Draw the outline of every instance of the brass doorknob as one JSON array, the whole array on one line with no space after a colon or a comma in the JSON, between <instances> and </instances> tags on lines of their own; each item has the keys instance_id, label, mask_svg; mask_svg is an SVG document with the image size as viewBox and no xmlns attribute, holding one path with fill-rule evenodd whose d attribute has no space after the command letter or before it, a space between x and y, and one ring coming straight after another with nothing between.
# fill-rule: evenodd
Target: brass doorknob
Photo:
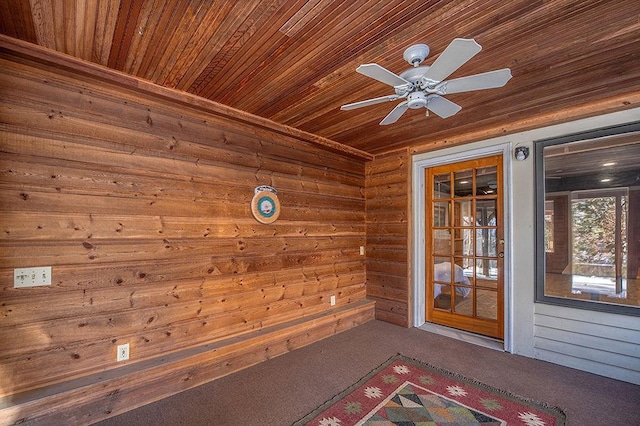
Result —
<instances>
[{"instance_id":1,"label":"brass doorknob","mask_svg":"<svg viewBox=\"0 0 640 426\"><path fill-rule=\"evenodd\" d=\"M498 257L500 258L504 258L504 254L505 253L501 252L499 254L498 252Z\"/></svg>"}]
</instances>

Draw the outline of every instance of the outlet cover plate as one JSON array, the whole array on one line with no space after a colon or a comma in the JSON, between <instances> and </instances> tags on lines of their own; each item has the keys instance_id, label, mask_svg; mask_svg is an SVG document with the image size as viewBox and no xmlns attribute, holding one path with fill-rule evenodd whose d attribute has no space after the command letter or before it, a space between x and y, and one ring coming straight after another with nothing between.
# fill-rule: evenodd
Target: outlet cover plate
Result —
<instances>
[{"instance_id":1,"label":"outlet cover plate","mask_svg":"<svg viewBox=\"0 0 640 426\"><path fill-rule=\"evenodd\" d=\"M20 288L42 286L47 286L51 285L52 273L52 267L49 266L45 267L17 268L14 269L14 288Z\"/></svg>"},{"instance_id":2,"label":"outlet cover plate","mask_svg":"<svg viewBox=\"0 0 640 426\"><path fill-rule=\"evenodd\" d=\"M118 345L117 348L117 362L125 361L129 359L129 343L124 343L126 344Z\"/></svg>"},{"instance_id":3,"label":"outlet cover plate","mask_svg":"<svg viewBox=\"0 0 640 426\"><path fill-rule=\"evenodd\" d=\"M330 298L330 305L333 306L336 304L336 297L335 295L331 295Z\"/></svg>"}]
</instances>

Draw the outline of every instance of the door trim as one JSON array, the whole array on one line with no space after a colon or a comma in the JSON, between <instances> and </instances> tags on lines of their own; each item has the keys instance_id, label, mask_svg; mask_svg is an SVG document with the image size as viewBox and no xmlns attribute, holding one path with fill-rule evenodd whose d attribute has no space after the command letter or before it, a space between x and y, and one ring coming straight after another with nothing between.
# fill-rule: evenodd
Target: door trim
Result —
<instances>
[{"instance_id":1,"label":"door trim","mask_svg":"<svg viewBox=\"0 0 640 426\"><path fill-rule=\"evenodd\" d=\"M513 194L511 168L512 170L512 143L505 143L498 145L459 152L453 152L456 147L422 154L413 155L412 162L412 242L413 247L412 260L413 284L412 282L413 310L413 326L419 327L425 324L425 308L426 300L424 284L425 276L425 182L425 170L431 167L480 158L492 155L503 154L503 201L504 209L503 216L505 245L504 272L504 350L512 352L513 331L512 326L513 310L512 289L513 264L511 254L513 245L512 236L513 221L511 215Z\"/></svg>"}]
</instances>

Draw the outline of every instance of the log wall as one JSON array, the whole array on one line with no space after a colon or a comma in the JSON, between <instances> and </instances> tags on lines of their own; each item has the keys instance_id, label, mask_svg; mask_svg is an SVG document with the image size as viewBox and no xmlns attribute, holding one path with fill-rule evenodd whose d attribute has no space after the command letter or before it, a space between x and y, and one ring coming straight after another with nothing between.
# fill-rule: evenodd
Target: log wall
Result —
<instances>
[{"instance_id":1,"label":"log wall","mask_svg":"<svg viewBox=\"0 0 640 426\"><path fill-rule=\"evenodd\" d=\"M93 66L52 54L46 59L3 47L0 51L0 259L1 302L0 343L1 393L5 397L108 371L207 344L330 313L365 301L365 262L358 251L365 242L365 164L367 156L269 122L224 107ZM275 186L283 210L274 225L259 224L251 215L250 202L257 185ZM13 288L13 268L52 266L52 286L17 289ZM116 346L129 342L131 360L116 364ZM307 333L305 344L328 335ZM263 342L261 359L269 358L269 342ZM332 294L336 296L336 306L329 305Z\"/></svg>"},{"instance_id":2,"label":"log wall","mask_svg":"<svg viewBox=\"0 0 640 426\"><path fill-rule=\"evenodd\" d=\"M376 301L376 318L388 322L406 327L410 326L410 275L411 260L409 256L410 213L410 158L406 151L400 151L378 156L366 166L367 185L366 189L367 211L367 299Z\"/></svg>"}]
</instances>

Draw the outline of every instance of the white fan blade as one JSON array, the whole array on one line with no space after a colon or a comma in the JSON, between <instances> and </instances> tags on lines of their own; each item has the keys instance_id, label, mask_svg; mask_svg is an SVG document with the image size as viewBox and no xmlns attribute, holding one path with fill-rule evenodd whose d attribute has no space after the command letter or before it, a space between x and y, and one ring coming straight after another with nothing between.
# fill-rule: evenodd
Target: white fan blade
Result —
<instances>
[{"instance_id":1,"label":"white fan blade","mask_svg":"<svg viewBox=\"0 0 640 426\"><path fill-rule=\"evenodd\" d=\"M396 87L396 86L409 85L410 82L400 77L392 72L377 64L373 63L374 64L364 64L359 66L356 70L357 72L391 86Z\"/></svg>"},{"instance_id":2,"label":"white fan blade","mask_svg":"<svg viewBox=\"0 0 640 426\"><path fill-rule=\"evenodd\" d=\"M427 103L426 108L442 118L447 118L454 115L463 108L459 106L459 105L445 98L438 95L429 95L427 98Z\"/></svg>"},{"instance_id":3,"label":"white fan blade","mask_svg":"<svg viewBox=\"0 0 640 426\"><path fill-rule=\"evenodd\" d=\"M444 80L461 66L482 50L481 46L473 39L467 39L455 38L439 56L426 72L423 77L433 82L439 82Z\"/></svg>"},{"instance_id":4,"label":"white fan blade","mask_svg":"<svg viewBox=\"0 0 640 426\"><path fill-rule=\"evenodd\" d=\"M382 125L388 125L396 122L404 113L408 108L408 101L403 101L394 108L379 124Z\"/></svg>"},{"instance_id":5,"label":"white fan blade","mask_svg":"<svg viewBox=\"0 0 640 426\"><path fill-rule=\"evenodd\" d=\"M502 87L510 80L512 76L509 68L498 70L450 80L443 83L441 88L443 94L459 93L463 92L479 90Z\"/></svg>"},{"instance_id":6,"label":"white fan blade","mask_svg":"<svg viewBox=\"0 0 640 426\"><path fill-rule=\"evenodd\" d=\"M359 108L380 103L387 101L392 101L396 100L401 97L398 95L390 95L382 97L375 98L349 104L343 105L339 108L342 110L350 110Z\"/></svg>"}]
</instances>

